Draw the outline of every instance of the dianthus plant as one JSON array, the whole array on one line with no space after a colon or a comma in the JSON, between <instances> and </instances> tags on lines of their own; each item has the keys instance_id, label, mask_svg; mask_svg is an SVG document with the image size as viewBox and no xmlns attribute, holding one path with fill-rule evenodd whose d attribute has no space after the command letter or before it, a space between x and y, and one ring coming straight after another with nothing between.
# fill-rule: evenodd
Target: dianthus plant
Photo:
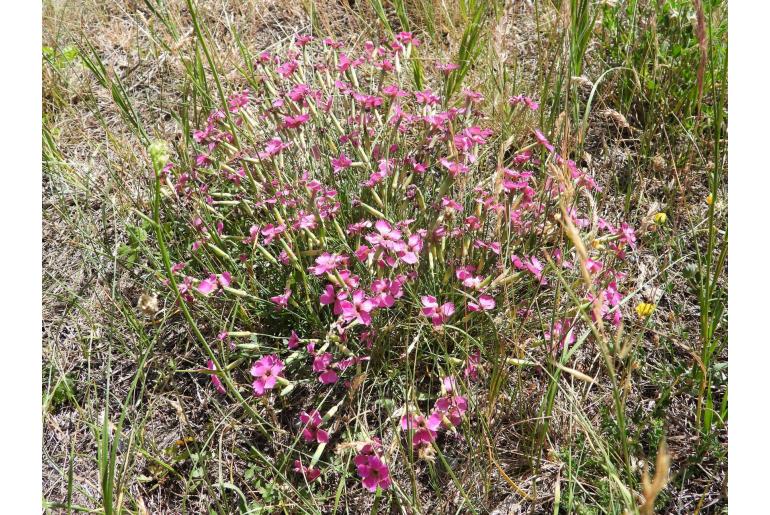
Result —
<instances>
[{"instance_id":1,"label":"dianthus plant","mask_svg":"<svg viewBox=\"0 0 770 515\"><path fill-rule=\"evenodd\" d=\"M466 88L448 98L446 84L458 68L452 63L439 65L433 82L414 88L411 55L419 41L406 32L392 40L347 51L334 41L300 37L279 55L264 52L245 68L249 87L234 89L177 150L177 158L159 170L161 213L174 282L174 298L188 309L198 329L210 339L218 362L207 363L214 389L228 399L249 391L251 410L296 435L286 470L293 465L299 485L313 484L338 457L333 452L315 453L308 467L309 445L335 445L356 451L347 471L369 491L389 489L398 476L397 449L410 449L407 454L431 460L437 447L462 446L464 430L478 423L492 374L500 374L515 352L550 358L574 346L578 332L622 324L623 263L635 246L635 231L623 222L600 218L594 200L600 187L589 174L557 149L533 122L540 104L518 93L496 108L501 120L485 117L487 102L480 92ZM276 402L291 415L291 424L271 416ZM500 121L516 121L522 132L512 135ZM512 326L517 326L518 341L512 341Z\"/></svg>"}]
</instances>

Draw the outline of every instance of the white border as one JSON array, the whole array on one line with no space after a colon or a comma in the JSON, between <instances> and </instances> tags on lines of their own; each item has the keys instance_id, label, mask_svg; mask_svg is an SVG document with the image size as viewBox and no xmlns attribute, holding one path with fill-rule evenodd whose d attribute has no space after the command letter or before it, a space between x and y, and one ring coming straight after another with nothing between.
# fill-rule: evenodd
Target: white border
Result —
<instances>
[{"instance_id":1,"label":"white border","mask_svg":"<svg viewBox=\"0 0 770 515\"><path fill-rule=\"evenodd\" d=\"M0 422L3 462L0 472L1 511L8 513L41 513L42 428L41 415L41 279L42 275L41 158L41 84L42 8L39 2L14 2L3 5L0 32L0 46L3 50L2 75L0 97L3 121L0 125L2 148L2 175L0 207L0 220L2 292L0 299L4 375L0 394L3 416Z\"/></svg>"},{"instance_id":2,"label":"white border","mask_svg":"<svg viewBox=\"0 0 770 515\"><path fill-rule=\"evenodd\" d=\"M729 4L729 197L729 420L729 502L732 513L757 513L760 506L767 504L768 428L767 392L770 387L766 379L770 376L770 336L764 322L770 318L768 296L770 285L768 279L768 229L770 225L770 170L767 154L770 149L770 110L768 106L768 21L770 17L770 6L767 2L731 0Z\"/></svg>"}]
</instances>

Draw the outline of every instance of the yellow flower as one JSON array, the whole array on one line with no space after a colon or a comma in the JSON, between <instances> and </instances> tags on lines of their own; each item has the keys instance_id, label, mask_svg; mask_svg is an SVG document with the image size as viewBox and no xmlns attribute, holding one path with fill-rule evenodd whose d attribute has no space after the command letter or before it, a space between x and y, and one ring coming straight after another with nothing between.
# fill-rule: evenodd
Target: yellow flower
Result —
<instances>
[{"instance_id":1,"label":"yellow flower","mask_svg":"<svg viewBox=\"0 0 770 515\"><path fill-rule=\"evenodd\" d=\"M706 203L709 205L711 205L713 202L713 195L711 194L709 194L706 199Z\"/></svg>"},{"instance_id":2,"label":"yellow flower","mask_svg":"<svg viewBox=\"0 0 770 515\"><path fill-rule=\"evenodd\" d=\"M667 217L666 213L662 212L657 212L653 217L653 221L658 225L662 225L666 223L667 219Z\"/></svg>"},{"instance_id":3,"label":"yellow flower","mask_svg":"<svg viewBox=\"0 0 770 515\"><path fill-rule=\"evenodd\" d=\"M636 311L639 317L644 318L649 317L653 313L655 309L655 305L650 303L642 302L636 306Z\"/></svg>"}]
</instances>

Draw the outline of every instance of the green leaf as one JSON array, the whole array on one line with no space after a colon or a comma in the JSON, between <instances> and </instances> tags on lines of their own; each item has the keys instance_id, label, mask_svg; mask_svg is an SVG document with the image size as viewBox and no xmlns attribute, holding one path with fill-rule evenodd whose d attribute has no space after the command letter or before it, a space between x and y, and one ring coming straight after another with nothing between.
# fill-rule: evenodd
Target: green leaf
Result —
<instances>
[{"instance_id":1,"label":"green leaf","mask_svg":"<svg viewBox=\"0 0 770 515\"><path fill-rule=\"evenodd\" d=\"M72 45L68 45L62 50L63 64L69 64L75 60L79 57L79 52L77 48Z\"/></svg>"}]
</instances>

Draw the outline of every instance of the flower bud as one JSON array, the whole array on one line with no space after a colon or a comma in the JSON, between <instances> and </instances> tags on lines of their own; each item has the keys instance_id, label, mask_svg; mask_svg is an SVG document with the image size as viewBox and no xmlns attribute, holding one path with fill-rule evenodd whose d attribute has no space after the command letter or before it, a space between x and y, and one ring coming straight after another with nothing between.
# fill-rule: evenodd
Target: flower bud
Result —
<instances>
[{"instance_id":1,"label":"flower bud","mask_svg":"<svg viewBox=\"0 0 770 515\"><path fill-rule=\"evenodd\" d=\"M168 163L169 159L168 146L164 141L156 141L149 145L148 150L154 169L160 171Z\"/></svg>"}]
</instances>

